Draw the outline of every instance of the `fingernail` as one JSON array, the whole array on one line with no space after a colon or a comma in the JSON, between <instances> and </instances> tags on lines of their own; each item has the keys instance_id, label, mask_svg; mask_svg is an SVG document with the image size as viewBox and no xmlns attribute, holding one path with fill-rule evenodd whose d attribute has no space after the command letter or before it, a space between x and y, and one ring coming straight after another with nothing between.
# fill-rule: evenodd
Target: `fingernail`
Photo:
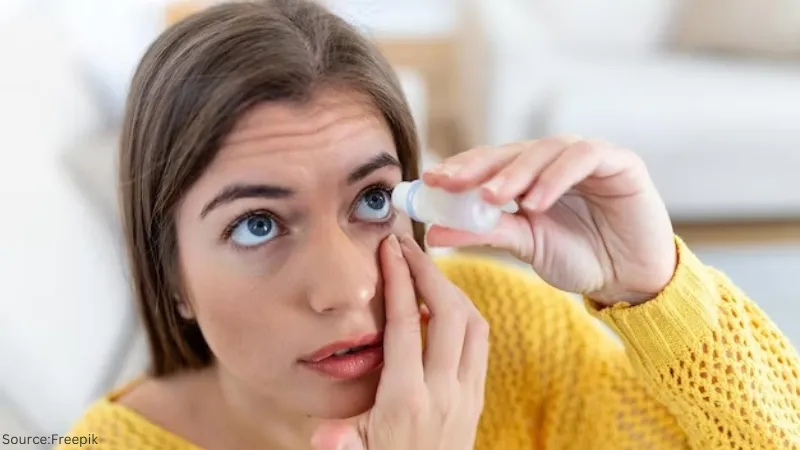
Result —
<instances>
[{"instance_id":1,"label":"fingernail","mask_svg":"<svg viewBox=\"0 0 800 450\"><path fill-rule=\"evenodd\" d=\"M530 210L536 210L539 206L541 199L541 192L538 190L534 190L522 203L523 207Z\"/></svg>"},{"instance_id":2,"label":"fingernail","mask_svg":"<svg viewBox=\"0 0 800 450\"><path fill-rule=\"evenodd\" d=\"M444 164L442 164L440 163L428 169L427 172L432 173L440 173L442 172L444 168Z\"/></svg>"},{"instance_id":3,"label":"fingernail","mask_svg":"<svg viewBox=\"0 0 800 450\"><path fill-rule=\"evenodd\" d=\"M364 448L356 442L354 442L350 440L338 444L340 445L337 446L337 450L359 450Z\"/></svg>"},{"instance_id":4,"label":"fingernail","mask_svg":"<svg viewBox=\"0 0 800 450\"><path fill-rule=\"evenodd\" d=\"M499 178L494 178L482 186L487 190L493 194L497 194L500 189L503 185L505 181L504 179L497 177Z\"/></svg>"},{"instance_id":5,"label":"fingernail","mask_svg":"<svg viewBox=\"0 0 800 450\"><path fill-rule=\"evenodd\" d=\"M400 245L406 249L411 250L416 246L416 242L409 236L404 235L400 237Z\"/></svg>"},{"instance_id":6,"label":"fingernail","mask_svg":"<svg viewBox=\"0 0 800 450\"><path fill-rule=\"evenodd\" d=\"M398 242L398 239L396 235L392 234L387 238L389 242L389 246L391 251L395 256L402 257L402 251Z\"/></svg>"},{"instance_id":7,"label":"fingernail","mask_svg":"<svg viewBox=\"0 0 800 450\"><path fill-rule=\"evenodd\" d=\"M361 444L362 443L349 432L347 437L339 441L335 447L336 450L360 450L364 448Z\"/></svg>"},{"instance_id":8,"label":"fingernail","mask_svg":"<svg viewBox=\"0 0 800 450\"><path fill-rule=\"evenodd\" d=\"M458 164L450 163L443 163L434 168L434 172L438 174L444 175L450 177L457 173L460 169L460 166Z\"/></svg>"},{"instance_id":9,"label":"fingernail","mask_svg":"<svg viewBox=\"0 0 800 450\"><path fill-rule=\"evenodd\" d=\"M461 172L462 167L461 165L449 163L444 169L444 173L448 176L455 176L460 170Z\"/></svg>"}]
</instances>

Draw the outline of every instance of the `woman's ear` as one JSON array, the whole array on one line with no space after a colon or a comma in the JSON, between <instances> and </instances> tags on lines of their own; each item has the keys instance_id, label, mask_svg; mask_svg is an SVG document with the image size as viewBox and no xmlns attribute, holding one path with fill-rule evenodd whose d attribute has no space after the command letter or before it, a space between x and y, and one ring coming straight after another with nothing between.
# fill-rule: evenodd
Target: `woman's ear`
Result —
<instances>
[{"instance_id":1,"label":"woman's ear","mask_svg":"<svg viewBox=\"0 0 800 450\"><path fill-rule=\"evenodd\" d=\"M177 294L174 294L173 297L177 307L178 312L183 319L190 321L195 319L195 315L190 303L184 298L183 298Z\"/></svg>"}]
</instances>

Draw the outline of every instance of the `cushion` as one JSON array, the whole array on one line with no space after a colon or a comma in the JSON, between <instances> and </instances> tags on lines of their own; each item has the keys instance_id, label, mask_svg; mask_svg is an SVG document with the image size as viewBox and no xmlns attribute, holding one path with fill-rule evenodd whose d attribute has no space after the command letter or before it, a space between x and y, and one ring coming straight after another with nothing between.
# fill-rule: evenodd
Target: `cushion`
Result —
<instances>
[{"instance_id":1,"label":"cushion","mask_svg":"<svg viewBox=\"0 0 800 450\"><path fill-rule=\"evenodd\" d=\"M768 1L748 0L687 0L677 25L676 42L681 49L770 57L800 57L800 3L795 0L772 0Z\"/></svg>"},{"instance_id":2,"label":"cushion","mask_svg":"<svg viewBox=\"0 0 800 450\"><path fill-rule=\"evenodd\" d=\"M800 163L800 129L797 125L800 114L800 67L702 59L664 57L658 61L632 62L601 66L595 63L571 68L572 78L565 78L554 102L548 134L572 133L603 138L637 151L645 161L675 220L779 219L800 217L800 179L796 176Z\"/></svg>"},{"instance_id":3,"label":"cushion","mask_svg":"<svg viewBox=\"0 0 800 450\"><path fill-rule=\"evenodd\" d=\"M626 55L636 55L649 54L661 48L668 40L676 0L607 0L603 1L587 0L500 0L501 3L519 3L519 13L536 15L531 23L542 23L546 25L564 48L571 52L594 56L601 54Z\"/></svg>"}]
</instances>

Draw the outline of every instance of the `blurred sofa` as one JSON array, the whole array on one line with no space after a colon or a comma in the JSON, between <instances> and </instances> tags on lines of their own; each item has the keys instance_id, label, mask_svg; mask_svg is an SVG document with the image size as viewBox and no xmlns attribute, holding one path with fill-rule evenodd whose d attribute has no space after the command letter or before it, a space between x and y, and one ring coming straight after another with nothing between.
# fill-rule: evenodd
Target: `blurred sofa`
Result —
<instances>
[{"instance_id":1,"label":"blurred sofa","mask_svg":"<svg viewBox=\"0 0 800 450\"><path fill-rule=\"evenodd\" d=\"M759 58L752 51L743 56L718 46L706 51L678 41L682 21L689 22L691 0L610 0L606 2L578 0L465 0L459 40L459 124L468 145L496 144L562 133L602 138L637 151L646 162L675 220L684 221L800 218L800 88L800 59ZM715 16L707 12L698 27L713 28ZM748 2L752 10L772 2ZM771 27L760 27L754 34L766 34Z\"/></svg>"}]
</instances>

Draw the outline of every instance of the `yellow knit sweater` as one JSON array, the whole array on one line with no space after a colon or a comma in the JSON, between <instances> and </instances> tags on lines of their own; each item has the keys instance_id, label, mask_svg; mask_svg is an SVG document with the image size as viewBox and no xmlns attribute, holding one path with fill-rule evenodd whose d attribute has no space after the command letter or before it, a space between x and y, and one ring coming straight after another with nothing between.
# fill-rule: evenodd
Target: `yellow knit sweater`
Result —
<instances>
[{"instance_id":1,"label":"yellow knit sweater","mask_svg":"<svg viewBox=\"0 0 800 450\"><path fill-rule=\"evenodd\" d=\"M476 258L454 257L440 261L442 271L472 299L492 325L492 342L485 408L476 445L476 450L560 449L800 449L800 357L762 311L720 273L700 263L678 237L679 263L673 280L657 298L638 306L619 305L601 310L585 300L584 305L551 288L523 271ZM99 445L90 448L106 450L191 450L199 448L113 401L129 387L123 388L96 402L70 432L75 436L97 435ZM602 328L591 315L601 319L614 333Z\"/></svg>"}]
</instances>

